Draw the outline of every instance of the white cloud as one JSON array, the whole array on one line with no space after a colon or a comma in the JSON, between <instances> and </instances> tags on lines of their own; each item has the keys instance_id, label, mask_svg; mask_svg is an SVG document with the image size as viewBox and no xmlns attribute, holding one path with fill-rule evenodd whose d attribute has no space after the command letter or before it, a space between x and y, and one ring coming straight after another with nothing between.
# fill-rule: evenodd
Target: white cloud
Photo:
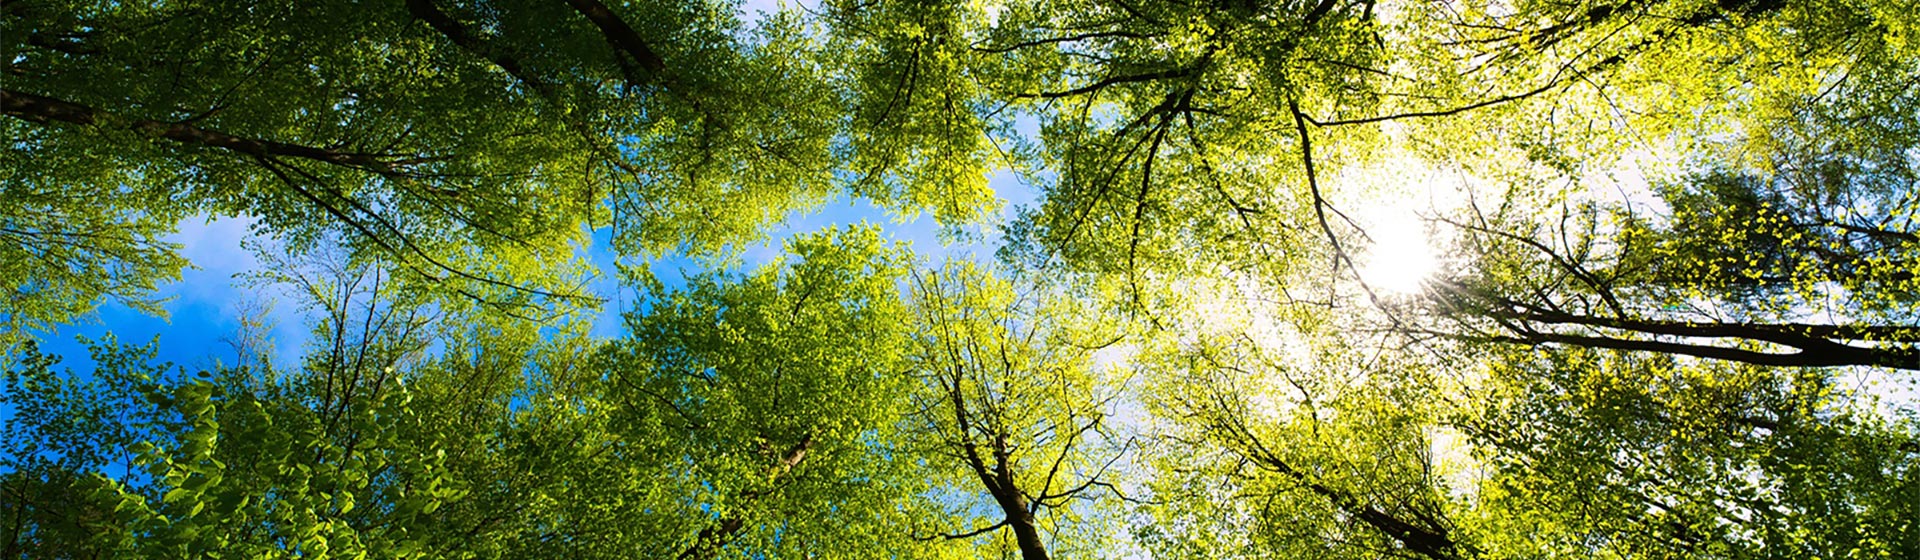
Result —
<instances>
[{"instance_id":1,"label":"white cloud","mask_svg":"<svg viewBox=\"0 0 1920 560\"><path fill-rule=\"evenodd\" d=\"M242 242L249 236L254 220L246 217L211 217L202 215L184 220L174 234L167 237L166 241L181 244L180 254L191 262L194 268L183 272L182 281L162 287L162 295L178 297L174 305L202 303L220 306L225 311L233 310L231 302L242 292L234 283L234 274L260 268L260 263L253 253L242 247Z\"/></svg>"}]
</instances>

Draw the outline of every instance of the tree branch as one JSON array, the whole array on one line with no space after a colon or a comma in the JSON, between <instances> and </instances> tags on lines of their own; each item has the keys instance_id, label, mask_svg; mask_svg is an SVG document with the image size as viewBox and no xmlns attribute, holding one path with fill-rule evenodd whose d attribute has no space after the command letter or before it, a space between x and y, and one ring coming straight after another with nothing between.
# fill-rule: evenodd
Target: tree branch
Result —
<instances>
[{"instance_id":1,"label":"tree branch","mask_svg":"<svg viewBox=\"0 0 1920 560\"><path fill-rule=\"evenodd\" d=\"M0 112L19 119L37 123L61 122L86 126L104 126L123 122L126 128L152 137L165 139L185 144L216 148L244 155L260 157L288 157L309 160L386 176L405 176L409 165L431 161L433 157L409 157L398 154L353 152L237 136L188 124L145 119L124 120L84 105L14 90L0 89Z\"/></svg>"},{"instance_id":2,"label":"tree branch","mask_svg":"<svg viewBox=\"0 0 1920 560\"><path fill-rule=\"evenodd\" d=\"M543 95L552 95L553 87L533 75L519 59L478 38L434 4L432 0L406 0L409 13L425 22L456 45L485 59L514 77L534 91Z\"/></svg>"},{"instance_id":3,"label":"tree branch","mask_svg":"<svg viewBox=\"0 0 1920 560\"><path fill-rule=\"evenodd\" d=\"M568 4L597 27L615 47L632 57L643 69L656 76L666 71L665 62L630 25L598 0L564 0Z\"/></svg>"}]
</instances>

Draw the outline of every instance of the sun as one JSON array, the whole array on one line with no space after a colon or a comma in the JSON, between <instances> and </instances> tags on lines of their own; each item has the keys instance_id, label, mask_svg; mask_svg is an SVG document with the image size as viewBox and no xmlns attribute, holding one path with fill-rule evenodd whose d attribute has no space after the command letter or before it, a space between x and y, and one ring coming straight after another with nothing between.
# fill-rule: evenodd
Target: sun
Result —
<instances>
[{"instance_id":1,"label":"sun","mask_svg":"<svg viewBox=\"0 0 1920 560\"><path fill-rule=\"evenodd\" d=\"M1471 189L1469 178L1460 171L1435 167L1417 155L1393 150L1370 164L1343 170L1338 179L1341 185L1353 188L1355 193L1365 193L1352 202L1351 212L1342 213L1343 222L1359 229L1364 238L1347 249L1360 281L1375 295L1404 296L1420 294L1444 265L1445 228L1436 228L1435 216L1444 216L1458 209Z\"/></svg>"},{"instance_id":2,"label":"sun","mask_svg":"<svg viewBox=\"0 0 1920 560\"><path fill-rule=\"evenodd\" d=\"M1364 248L1358 272L1361 280L1374 290L1399 295L1418 294L1437 267L1437 257L1424 221L1409 208L1387 208L1371 214L1366 232L1372 243Z\"/></svg>"}]
</instances>

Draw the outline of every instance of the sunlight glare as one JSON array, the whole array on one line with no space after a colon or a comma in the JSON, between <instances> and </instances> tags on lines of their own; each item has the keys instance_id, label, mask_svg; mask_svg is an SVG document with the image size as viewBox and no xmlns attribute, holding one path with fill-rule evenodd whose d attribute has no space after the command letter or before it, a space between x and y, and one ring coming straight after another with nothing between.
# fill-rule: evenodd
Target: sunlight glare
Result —
<instances>
[{"instance_id":1,"label":"sunlight glare","mask_svg":"<svg viewBox=\"0 0 1920 560\"><path fill-rule=\"evenodd\" d=\"M1378 213L1370 222L1367 232L1374 244L1365 249L1359 273L1362 280L1373 289L1400 295L1415 294L1421 290L1425 281L1435 271L1437 260L1423 223L1410 209L1398 208Z\"/></svg>"},{"instance_id":2,"label":"sunlight glare","mask_svg":"<svg viewBox=\"0 0 1920 560\"><path fill-rule=\"evenodd\" d=\"M1351 213L1341 215L1342 222L1349 216L1353 219L1349 224L1363 230L1366 239L1348 249L1360 280L1377 296L1406 296L1421 293L1428 279L1440 273L1446 259L1440 252L1448 243L1445 227L1431 232L1429 218L1449 215L1464 203L1471 188L1466 175L1455 169L1436 168L1415 154L1402 151L1383 153L1371 164L1343 170L1338 179L1340 185L1351 185L1355 192L1369 193L1350 203Z\"/></svg>"}]
</instances>

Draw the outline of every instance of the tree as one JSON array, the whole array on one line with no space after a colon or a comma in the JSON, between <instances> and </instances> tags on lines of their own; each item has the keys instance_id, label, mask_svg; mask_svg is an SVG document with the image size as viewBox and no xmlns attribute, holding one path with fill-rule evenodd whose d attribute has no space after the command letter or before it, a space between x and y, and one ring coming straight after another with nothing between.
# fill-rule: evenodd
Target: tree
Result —
<instances>
[{"instance_id":1,"label":"tree","mask_svg":"<svg viewBox=\"0 0 1920 560\"><path fill-rule=\"evenodd\" d=\"M871 99L885 99L875 122L899 123L898 129L952 137L964 148L979 144L968 138L984 134L1047 195L1015 225L1016 252L1037 263L1058 255L1074 267L1114 273L1150 268L1188 253L1230 261L1238 254L1212 242L1227 234L1263 238L1285 234L1280 224L1308 206L1267 186L1293 168L1266 169L1275 161L1293 162L1296 144L1268 140L1293 130L1288 104L1371 106L1365 92L1351 94L1342 86L1360 81L1377 50L1370 38L1371 7L1363 2L1324 2L1310 5L1096 2L1013 2L991 8L942 2L900 4L883 10L852 2L828 5L828 20L839 34L881 58L862 67ZM1020 132L1022 118L1037 121L1038 135Z\"/></svg>"},{"instance_id":2,"label":"tree","mask_svg":"<svg viewBox=\"0 0 1920 560\"><path fill-rule=\"evenodd\" d=\"M990 541L1029 560L1042 560L1056 554L1100 554L1103 539L1098 528L1119 514L1091 509L1104 502L1126 500L1115 465L1125 463L1136 442L1112 425L1126 395L1126 381L1114 367L1101 365L1095 351L1120 343L1123 333L1099 323L1089 309L1072 307L1071 299L1047 297L1044 286L1028 297L1017 296L1012 285L968 264L954 264L916 277L913 287L916 337L907 363L916 382L905 437L907 448L930 468L937 493L949 497L954 527L919 528L918 540Z\"/></svg>"},{"instance_id":3,"label":"tree","mask_svg":"<svg viewBox=\"0 0 1920 560\"><path fill-rule=\"evenodd\" d=\"M604 4L598 0L445 3L395 0L391 2L173 3L154 5L9 2L0 105L9 138L3 230L22 247L5 278L21 311L8 317L35 326L65 321L109 296L136 302L185 263L157 239L187 214L244 216L297 251L335 238L405 273L395 280L437 285L446 293L537 320L596 302L564 273L583 228L615 227L614 242L623 253L719 252L834 191L841 91L812 53L814 38L792 17L775 17L747 31L730 12L701 2ZM944 218L969 216L992 201L973 191L931 202L917 190L897 198L871 188L858 191L906 211L938 206ZM82 237L72 226L113 221L115 225Z\"/></svg>"},{"instance_id":4,"label":"tree","mask_svg":"<svg viewBox=\"0 0 1920 560\"><path fill-rule=\"evenodd\" d=\"M648 307L629 318L633 338L604 344L565 333L542 337L523 321L488 324L489 314L439 316L383 286L376 266L331 267L326 260L289 270L285 279L319 309L315 338L298 369L215 368L195 374L151 362L154 348L98 344L91 376L52 371L57 360L32 351L9 374L5 399L18 413L8 424L7 484L10 557L42 550L74 555L189 555L218 552L457 557L535 556L628 557L637 554L701 558L821 552L883 556L906 535L926 485L892 442L906 400L900 371L906 310L894 286L904 273L904 255L866 229L803 238L792 245L795 259L745 278L705 277L676 293L654 286Z\"/></svg>"},{"instance_id":5,"label":"tree","mask_svg":"<svg viewBox=\"0 0 1920 560\"><path fill-rule=\"evenodd\" d=\"M70 377L56 376L50 369L59 359L38 353L36 344L23 347L20 360L8 369L3 397L13 412L5 431L7 473L0 477L0 492L5 492L7 541L0 549L9 558L20 558L35 550L64 551L65 557L77 558L104 555L100 546L90 544L98 523L112 515L112 505L78 498L93 488L88 472L103 467L133 440L125 412L138 401L138 394L128 385L85 384ZM94 358L109 372L124 362L117 353L96 351Z\"/></svg>"},{"instance_id":6,"label":"tree","mask_svg":"<svg viewBox=\"0 0 1920 560\"><path fill-rule=\"evenodd\" d=\"M13 332L68 320L109 297L139 305L183 264L163 238L186 215L251 215L276 242L260 279L289 287L312 313L317 342L294 363L249 356L199 375L151 362L152 350L101 345L96 373L62 372L19 334L4 401L13 407L0 476L9 554L188 555L204 552L479 557L1091 556L1408 558L1891 557L1915 553L1915 426L1909 410L1844 386L1907 377L1916 367L1915 295L1913 5L1666 0L1490 3L1050 1L830 3L741 26L730 3L394 0L388 3L5 4L3 111L14 157L0 162L0 254ZM1044 195L1008 222L1000 263L926 267L866 227L799 237L785 260L754 271L707 271L674 288L628 268L642 301L616 338L585 336L580 233L609 225L621 258L675 251L721 257L790 211L842 192L950 224L986 216L986 172L1006 166ZM1387 294L1358 274L1377 234L1355 213L1393 190L1367 168L1407 161L1466 177L1462 205L1430 213L1427 228L1455 253L1422 294ZM1643 194L1614 177L1626 159L1664 163Z\"/></svg>"},{"instance_id":7,"label":"tree","mask_svg":"<svg viewBox=\"0 0 1920 560\"><path fill-rule=\"evenodd\" d=\"M1485 130L1488 120L1454 117L1519 106L1498 116L1515 119L1567 105L1589 110L1590 94L1573 91L1618 72L1636 80L1698 37L1728 30L1740 33L1781 9L1780 3L1659 2L1531 4L1506 10L1484 7L1377 6L1377 2L1320 2L1007 2L985 7L937 2L898 4L879 9L868 3L832 3L824 11L837 33L881 58L862 67L871 99L886 99L874 122L949 138L965 155L983 133L1047 196L1013 225L1010 253L1035 264L1058 260L1077 270L1122 276L1138 291L1151 289L1149 275L1221 268L1291 281L1302 264L1331 260L1337 268L1354 268L1348 246L1363 236L1338 205L1347 196L1328 181L1341 167L1369 160L1368 151L1411 130ZM1008 113L1037 124L1037 134L998 120Z\"/></svg>"},{"instance_id":8,"label":"tree","mask_svg":"<svg viewBox=\"0 0 1920 560\"><path fill-rule=\"evenodd\" d=\"M0 173L0 236L0 293L6 294L0 318L0 357L14 356L22 343L31 339L27 331L66 322L89 312L103 298L113 298L133 308L159 314L163 307L150 296L160 284L178 279L180 269L188 263L174 253L177 248L162 240L181 216L163 209L145 215L124 215L103 207L90 195L67 189L30 190L22 185L42 183L7 170ZM110 183L114 180L63 176L49 171L42 174L46 184ZM25 154L10 154L9 161L25 161ZM117 170L95 169L94 173L112 176Z\"/></svg>"},{"instance_id":9,"label":"tree","mask_svg":"<svg viewBox=\"0 0 1920 560\"><path fill-rule=\"evenodd\" d=\"M1590 202L1564 205L1555 221L1527 215L1531 208L1513 197L1486 211L1474 204L1463 218L1442 218L1457 229L1473 269L1435 285L1436 314L1454 319L1453 333L1471 338L1526 344L1555 344L1656 352L1776 366L1868 366L1920 370L1912 303L1915 299L1914 249L1920 248L1911 218L1919 201L1911 187L1915 170L1905 156L1891 154L1910 139L1890 134L1874 138L1848 138L1828 116L1813 112L1780 128L1801 130L1774 134L1772 151L1748 166L1724 159L1655 187L1656 208L1644 209Z\"/></svg>"},{"instance_id":10,"label":"tree","mask_svg":"<svg viewBox=\"0 0 1920 560\"><path fill-rule=\"evenodd\" d=\"M509 458L484 452L513 435L496 433L530 349L508 332L424 319L420 306L394 300L369 267L325 268L299 278L324 311L315 325L316 343L301 367L283 370L267 364L188 371L153 361L155 346L130 347L108 340L94 345L95 369L89 374L53 372L56 361L28 348L24 360L8 372L7 402L19 414L8 422L8 476L16 491L32 488L54 491L8 505L13 526L8 553L64 557L197 555L208 553L342 555L376 552L395 557L422 557L454 552L475 555L505 549L496 533L482 532L501 511L521 511L527 504L518 496L521 480L498 477ZM476 354L432 360L421 352L428 342L480 341ZM551 352L562 344L542 343Z\"/></svg>"},{"instance_id":11,"label":"tree","mask_svg":"<svg viewBox=\"0 0 1920 560\"><path fill-rule=\"evenodd\" d=\"M632 337L604 348L596 366L605 386L599 397L609 408L608 430L628 444L612 449L611 468L630 478L597 489L644 487L648 500L636 503L619 492L586 492L580 498L619 509L593 515L601 531L630 538L645 534L653 542L631 552L656 557L699 558L824 554L849 557L915 553L901 543L907 520L917 514L925 484L903 456L897 423L906 406L903 355L908 314L896 288L909 263L902 248L884 242L872 228L854 228L805 236L789 244L792 261L772 264L749 276L702 275L675 292L641 280L650 293L642 310L627 317Z\"/></svg>"},{"instance_id":12,"label":"tree","mask_svg":"<svg viewBox=\"0 0 1920 560\"><path fill-rule=\"evenodd\" d=\"M1707 69L1679 78L1670 65L1648 59L1621 67L1616 81L1593 84L1606 106L1582 108L1579 101L1538 103L1551 116L1591 121L1604 108L1613 127L1627 136L1551 125L1492 140L1514 128L1491 128L1482 138L1511 145L1503 148L1467 141L1470 150L1439 151L1477 160L1462 167L1496 185L1490 196L1478 196L1460 212L1438 219L1459 241L1465 265L1436 284L1435 306L1427 312L1460 321L1445 331L1477 338L1539 344L1574 344L1795 366L1868 365L1911 369L1911 162L1900 153L1914 144L1908 67L1890 61L1902 49L1880 40L1910 25L1909 18L1876 7L1833 2L1815 6L1771 2L1718 3L1726 18L1679 18L1720 40L1662 46ZM1629 192L1603 176L1623 140L1659 151L1675 170L1672 177L1655 177L1652 192L1636 200L1608 201L1587 194L1595 190ZM1508 121L1527 112L1487 115ZM1669 135L1666 142L1649 142L1649 135Z\"/></svg>"},{"instance_id":13,"label":"tree","mask_svg":"<svg viewBox=\"0 0 1920 560\"><path fill-rule=\"evenodd\" d=\"M1916 460L1912 424L1889 423L1855 401L1843 381L1827 372L1576 348L1567 350L1502 352L1491 371L1486 397L1453 422L1483 446L1477 453L1493 473L1480 485L1476 524L1500 538L1488 546L1509 557L1702 558L1844 557L1901 557L1920 546L1906 520L1912 518Z\"/></svg>"},{"instance_id":14,"label":"tree","mask_svg":"<svg viewBox=\"0 0 1920 560\"><path fill-rule=\"evenodd\" d=\"M1570 221L1586 231L1517 233L1485 225L1465 225L1483 251L1513 255L1532 254L1537 260L1503 262L1481 277L1439 285L1440 312L1456 319L1455 336L1510 343L1568 345L1655 352L1777 366L1873 366L1911 370L1920 368L1912 343L1920 334L1899 302L1910 301L1911 268L1904 263L1902 233L1837 223L1800 222L1759 202L1704 198L1681 204L1707 204L1711 209L1681 206L1673 229L1661 230L1630 223L1612 244L1596 235L1601 219L1591 207ZM1836 312L1852 316L1845 320L1818 319ZM1692 220L1722 222L1703 228Z\"/></svg>"},{"instance_id":15,"label":"tree","mask_svg":"<svg viewBox=\"0 0 1920 560\"><path fill-rule=\"evenodd\" d=\"M1150 448L1153 468L1151 522L1135 530L1158 556L1232 558L1420 558L1440 560L1481 557L1483 537L1460 521L1474 512L1470 503L1462 502L1437 457L1435 429L1449 409L1444 374L1411 357L1378 350L1351 332L1311 330L1309 320L1256 321L1242 325L1184 325L1193 335L1158 346L1140 360L1156 374L1147 408L1164 422ZM1205 321L1234 321L1217 315Z\"/></svg>"}]
</instances>

